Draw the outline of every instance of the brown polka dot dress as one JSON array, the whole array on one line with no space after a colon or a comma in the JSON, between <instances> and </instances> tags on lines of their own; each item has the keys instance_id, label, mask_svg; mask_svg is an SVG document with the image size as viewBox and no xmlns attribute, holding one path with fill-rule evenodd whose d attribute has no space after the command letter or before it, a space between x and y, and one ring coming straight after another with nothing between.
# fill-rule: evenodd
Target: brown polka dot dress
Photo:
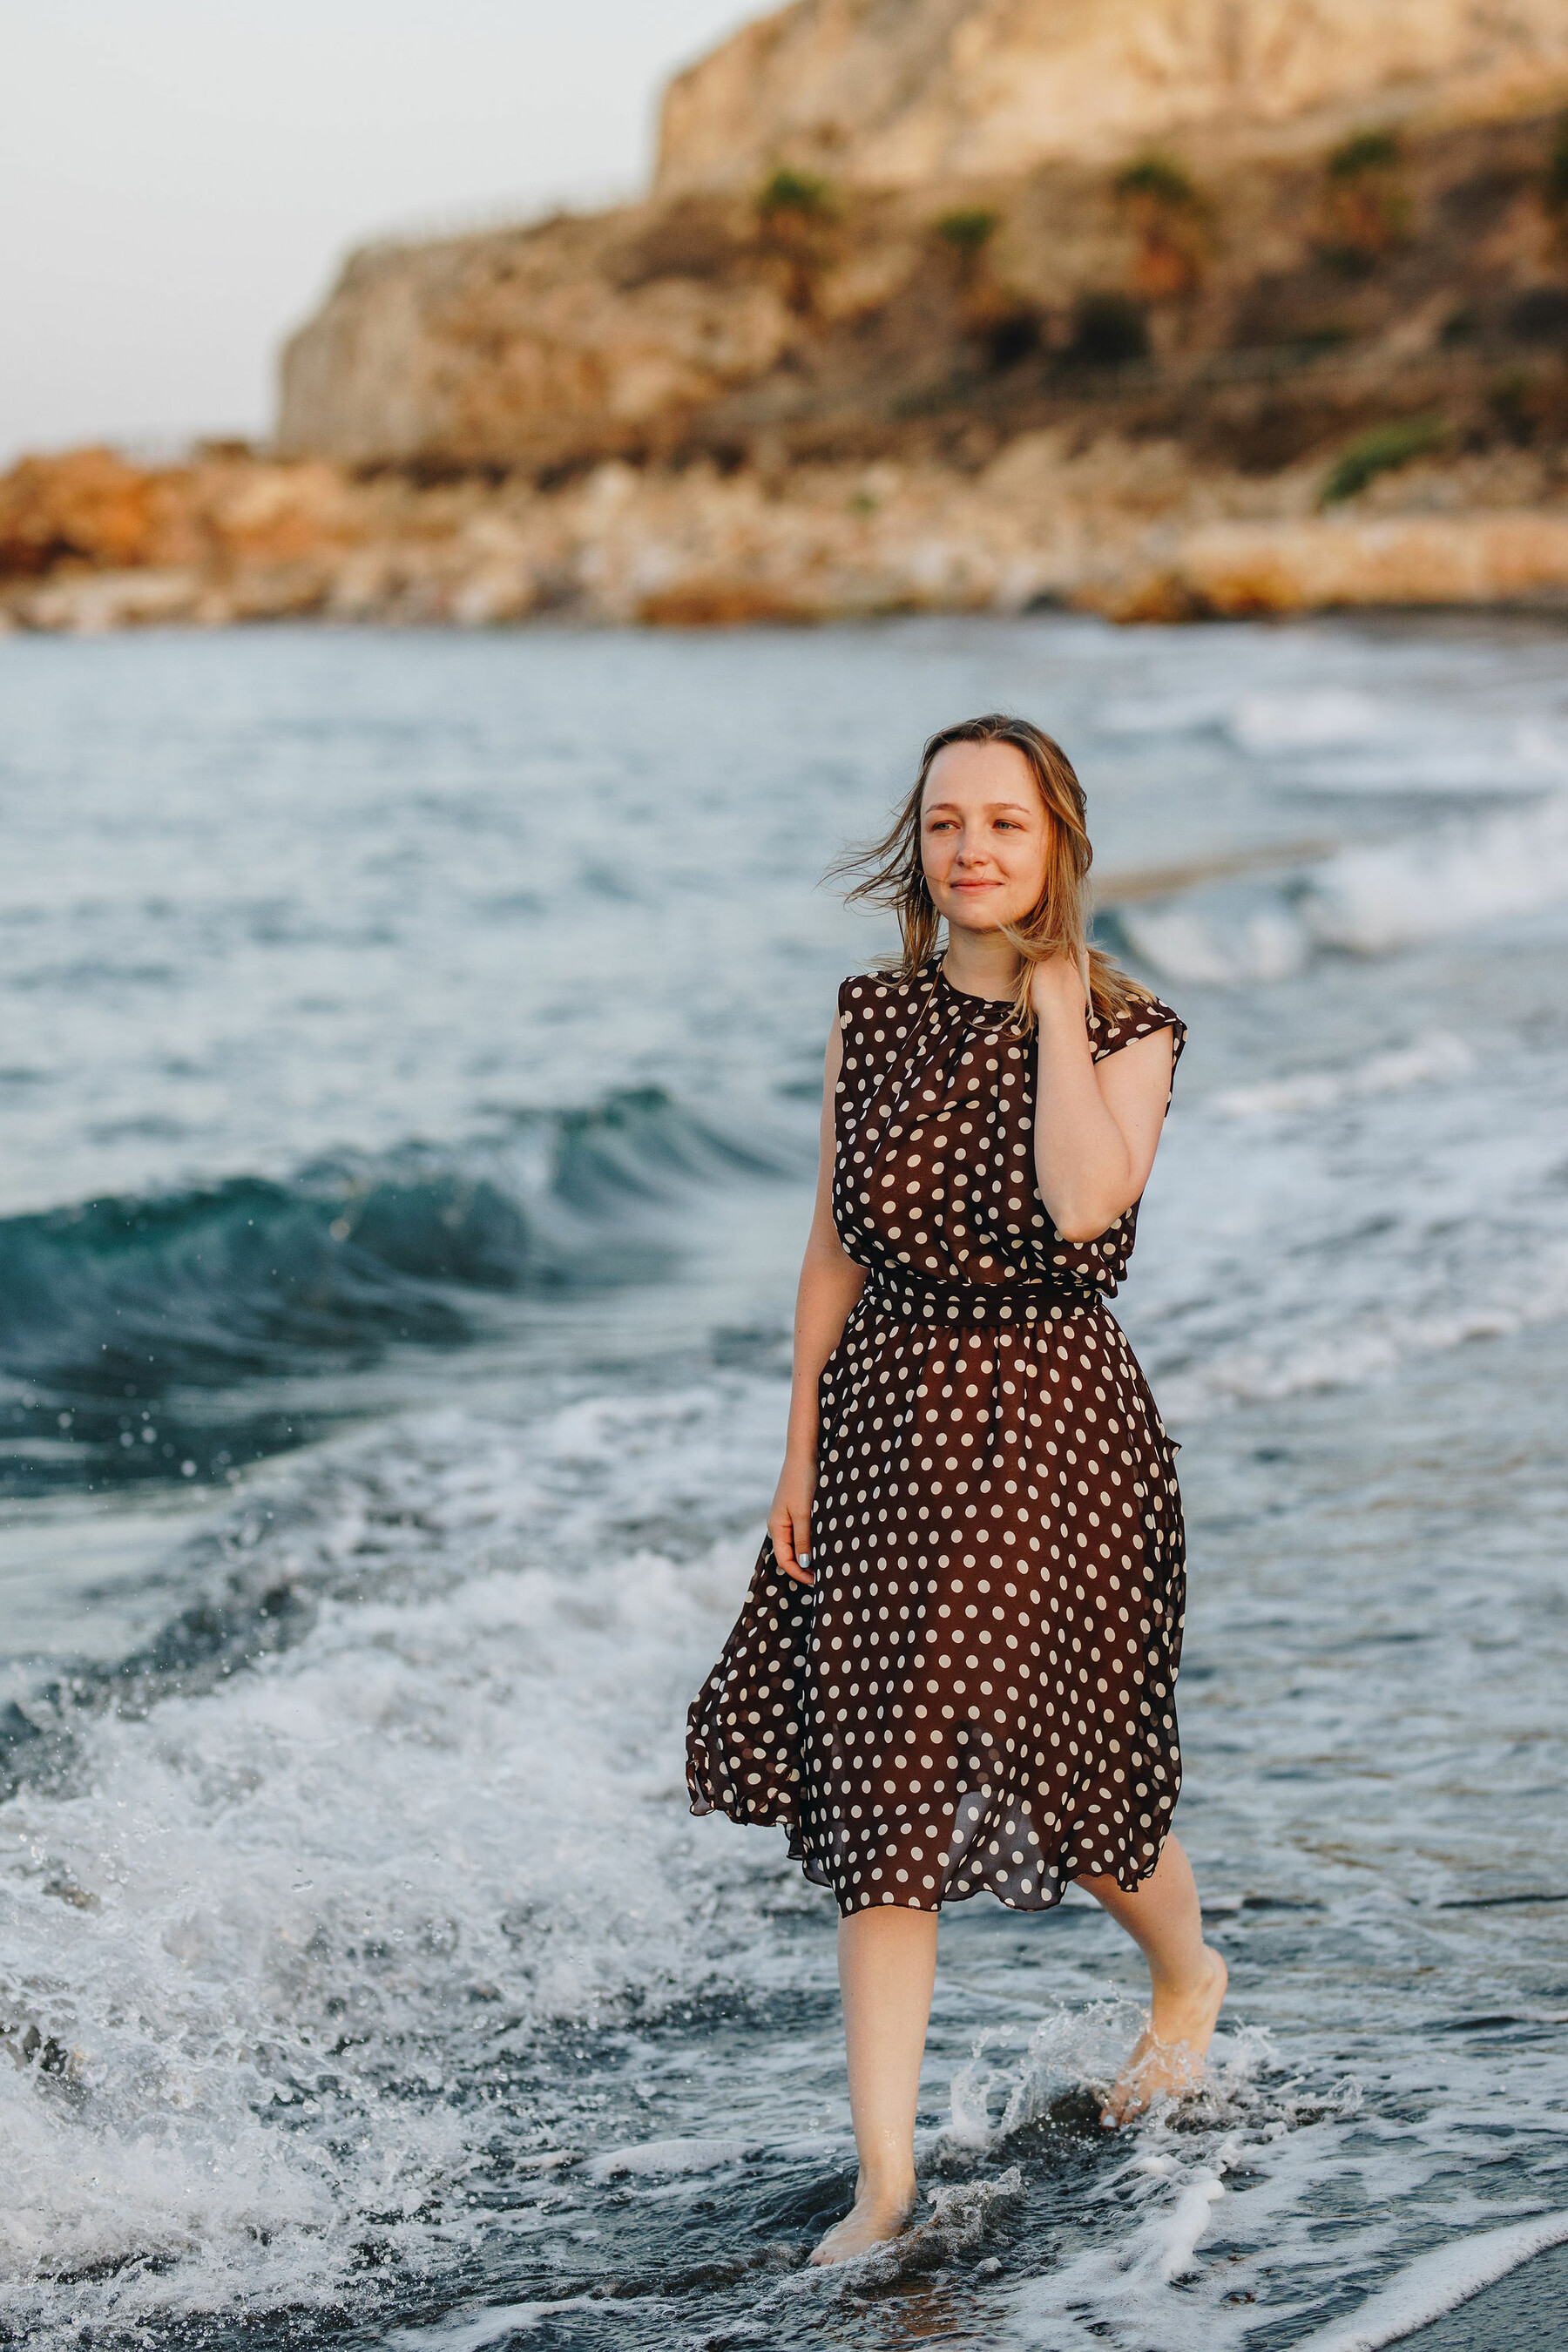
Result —
<instances>
[{"instance_id":1,"label":"brown polka dot dress","mask_svg":"<svg viewBox=\"0 0 1568 2352\"><path fill-rule=\"evenodd\" d=\"M811 1591L784 1579L765 1539L741 1619L689 1714L688 1774L693 1811L788 1827L792 1853L847 1913L879 1902L928 1910L986 1889L1016 1909L1050 1908L1076 1875L1107 1874L1131 1890L1153 1869L1179 1793L1180 1769L1174 1696L1184 1597L1184 1547L1173 1450L1139 1367L1104 1301L1117 1290L1134 1243L1135 1206L1092 1244L1064 1243L1043 1208L1034 1171L1035 1045L1014 1032L1007 1006L955 992L933 960L911 981L852 977L839 993L844 1056L837 1095L834 1213L844 1245L868 1280L822 1374ZM1146 1001L1115 1021L1089 1019L1096 1061L1163 1026L1180 1056L1185 1030L1168 1006Z\"/></svg>"}]
</instances>

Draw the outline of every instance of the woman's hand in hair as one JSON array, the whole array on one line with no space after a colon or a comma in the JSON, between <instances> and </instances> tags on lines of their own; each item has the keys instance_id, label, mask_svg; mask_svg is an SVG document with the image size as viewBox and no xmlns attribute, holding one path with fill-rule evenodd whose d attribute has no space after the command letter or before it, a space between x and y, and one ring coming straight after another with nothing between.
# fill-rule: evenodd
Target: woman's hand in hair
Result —
<instances>
[{"instance_id":1,"label":"woman's hand in hair","mask_svg":"<svg viewBox=\"0 0 1568 2352\"><path fill-rule=\"evenodd\" d=\"M816 1475L816 1461L785 1459L768 1517L768 1529L780 1570L794 1580L809 1587L815 1580L809 1563L811 1511Z\"/></svg>"},{"instance_id":2,"label":"woman's hand in hair","mask_svg":"<svg viewBox=\"0 0 1568 2352\"><path fill-rule=\"evenodd\" d=\"M1043 1022L1064 1011L1075 1013L1081 1020L1087 1009L1084 980L1076 962L1064 953L1057 952L1034 964L1030 978L1030 999L1037 1021Z\"/></svg>"}]
</instances>

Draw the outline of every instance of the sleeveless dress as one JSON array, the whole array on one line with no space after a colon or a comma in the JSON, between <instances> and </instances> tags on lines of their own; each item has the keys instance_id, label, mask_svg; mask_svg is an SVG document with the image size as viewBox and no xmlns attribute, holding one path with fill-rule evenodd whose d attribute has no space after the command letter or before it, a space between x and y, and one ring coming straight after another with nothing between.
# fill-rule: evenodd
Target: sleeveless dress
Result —
<instances>
[{"instance_id":1,"label":"sleeveless dress","mask_svg":"<svg viewBox=\"0 0 1568 2352\"><path fill-rule=\"evenodd\" d=\"M1127 1340L1108 1310L1133 1246L1136 1204L1093 1243L1065 1243L1043 1209L1033 1166L1036 1045L1013 1029L1009 1005L957 992L931 960L912 980L851 977L838 996L844 1050L837 1098L833 1214L845 1248L868 1279L822 1373L810 1590L784 1578L765 1538L741 1618L689 1715L688 1779L693 1811L788 1828L791 1853L847 1914L878 1902L929 1910L986 1889L1016 1910L1053 1907L1075 1875L1106 1874L1131 1891L1154 1869L1181 1786L1174 1694L1184 1601L1184 1542L1173 1448ZM1151 1000L1113 1021L1087 1016L1096 1062L1166 1026L1179 1059L1185 1028L1171 1008Z\"/></svg>"}]
</instances>

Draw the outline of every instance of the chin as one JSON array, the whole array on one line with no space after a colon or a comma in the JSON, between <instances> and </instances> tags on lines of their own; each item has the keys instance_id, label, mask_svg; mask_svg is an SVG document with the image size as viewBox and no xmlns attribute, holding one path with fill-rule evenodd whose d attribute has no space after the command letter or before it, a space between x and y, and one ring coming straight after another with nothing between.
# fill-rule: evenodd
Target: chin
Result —
<instances>
[{"instance_id":1,"label":"chin","mask_svg":"<svg viewBox=\"0 0 1568 2352\"><path fill-rule=\"evenodd\" d=\"M981 932L994 932L1023 920L1027 910L1016 910L993 904L968 905L960 899L947 913L946 919L951 923L956 922L963 928Z\"/></svg>"}]
</instances>

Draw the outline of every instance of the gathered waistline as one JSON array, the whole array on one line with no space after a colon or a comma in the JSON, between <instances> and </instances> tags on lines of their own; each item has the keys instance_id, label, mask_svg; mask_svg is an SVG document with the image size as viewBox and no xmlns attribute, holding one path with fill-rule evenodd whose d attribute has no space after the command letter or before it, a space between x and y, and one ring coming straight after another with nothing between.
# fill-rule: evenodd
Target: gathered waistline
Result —
<instances>
[{"instance_id":1,"label":"gathered waistline","mask_svg":"<svg viewBox=\"0 0 1568 2352\"><path fill-rule=\"evenodd\" d=\"M948 1323L994 1328L1012 1323L1029 1323L1063 1317L1100 1306L1100 1294L1087 1287L1012 1279L993 1284L955 1284L935 1281L910 1271L883 1267L870 1269L860 1303L910 1322Z\"/></svg>"}]
</instances>

